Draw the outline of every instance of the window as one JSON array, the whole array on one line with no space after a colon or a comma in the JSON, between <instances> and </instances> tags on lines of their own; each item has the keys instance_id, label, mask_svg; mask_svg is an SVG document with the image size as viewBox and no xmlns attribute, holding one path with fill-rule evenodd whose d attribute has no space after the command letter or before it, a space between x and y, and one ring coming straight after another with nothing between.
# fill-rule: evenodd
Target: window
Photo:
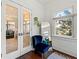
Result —
<instances>
[{"instance_id":1,"label":"window","mask_svg":"<svg viewBox=\"0 0 79 59\"><path fill-rule=\"evenodd\" d=\"M65 20L57 20L56 23L56 35L67 36L72 36L72 21L69 19Z\"/></svg>"},{"instance_id":2,"label":"window","mask_svg":"<svg viewBox=\"0 0 79 59\"><path fill-rule=\"evenodd\" d=\"M62 18L56 19L55 24L55 34L59 36L72 36L72 17L66 17ZM60 17L67 16L71 14L72 14L71 9L64 9L64 11L61 11L56 14L56 17Z\"/></svg>"}]
</instances>

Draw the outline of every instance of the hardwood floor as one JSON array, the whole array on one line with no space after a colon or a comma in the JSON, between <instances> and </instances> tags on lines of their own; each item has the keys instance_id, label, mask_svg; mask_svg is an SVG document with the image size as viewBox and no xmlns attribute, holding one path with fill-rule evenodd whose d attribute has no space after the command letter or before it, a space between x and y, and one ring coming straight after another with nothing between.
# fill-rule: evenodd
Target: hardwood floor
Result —
<instances>
[{"instance_id":1,"label":"hardwood floor","mask_svg":"<svg viewBox=\"0 0 79 59\"><path fill-rule=\"evenodd\" d=\"M35 53L35 52L32 51L28 53L16 59L41 59L41 55Z\"/></svg>"},{"instance_id":2,"label":"hardwood floor","mask_svg":"<svg viewBox=\"0 0 79 59\"><path fill-rule=\"evenodd\" d=\"M32 51L26 54L21 56L22 57L16 58L19 59L42 59L42 55L39 53ZM52 53L51 51L46 53L45 52L44 56L47 57Z\"/></svg>"},{"instance_id":3,"label":"hardwood floor","mask_svg":"<svg viewBox=\"0 0 79 59\"><path fill-rule=\"evenodd\" d=\"M42 55L36 52L32 51L30 52L29 52L17 58L18 59L42 59ZM47 59L47 57L53 53L54 53L62 57L64 57L64 59L78 59L76 57L70 56L64 53L62 53L58 51L54 50L55 51L50 51L44 54L45 58L43 59Z\"/></svg>"}]
</instances>

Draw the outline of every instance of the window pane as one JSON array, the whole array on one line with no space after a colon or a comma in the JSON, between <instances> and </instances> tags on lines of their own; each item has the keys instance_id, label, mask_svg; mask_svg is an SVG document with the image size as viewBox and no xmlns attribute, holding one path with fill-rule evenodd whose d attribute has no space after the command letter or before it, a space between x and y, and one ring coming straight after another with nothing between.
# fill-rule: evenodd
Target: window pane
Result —
<instances>
[{"instance_id":1,"label":"window pane","mask_svg":"<svg viewBox=\"0 0 79 59\"><path fill-rule=\"evenodd\" d=\"M28 47L30 44L30 14L29 10L25 9L24 8L23 15L23 34L24 32L23 39L23 48Z\"/></svg>"},{"instance_id":2,"label":"window pane","mask_svg":"<svg viewBox=\"0 0 79 59\"><path fill-rule=\"evenodd\" d=\"M6 52L7 54L17 50L18 48L18 35L17 37L18 29L18 9L16 7L6 4L6 10L5 8L6 14L5 12L6 18L5 16L6 24Z\"/></svg>"},{"instance_id":3,"label":"window pane","mask_svg":"<svg viewBox=\"0 0 79 59\"><path fill-rule=\"evenodd\" d=\"M65 20L57 20L56 23L56 35L61 35L68 36L72 36L72 21L69 19Z\"/></svg>"}]
</instances>

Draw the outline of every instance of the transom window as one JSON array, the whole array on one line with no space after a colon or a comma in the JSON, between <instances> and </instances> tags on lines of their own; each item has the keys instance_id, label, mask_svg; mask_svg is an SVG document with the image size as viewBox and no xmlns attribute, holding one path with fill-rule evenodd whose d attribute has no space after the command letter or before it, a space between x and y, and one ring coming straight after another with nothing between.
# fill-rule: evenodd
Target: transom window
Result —
<instances>
[{"instance_id":1,"label":"transom window","mask_svg":"<svg viewBox=\"0 0 79 59\"><path fill-rule=\"evenodd\" d=\"M58 11L55 16L56 17L68 16L68 15L72 14L72 9L71 8L69 9L65 8L67 9L61 10L63 11Z\"/></svg>"}]
</instances>

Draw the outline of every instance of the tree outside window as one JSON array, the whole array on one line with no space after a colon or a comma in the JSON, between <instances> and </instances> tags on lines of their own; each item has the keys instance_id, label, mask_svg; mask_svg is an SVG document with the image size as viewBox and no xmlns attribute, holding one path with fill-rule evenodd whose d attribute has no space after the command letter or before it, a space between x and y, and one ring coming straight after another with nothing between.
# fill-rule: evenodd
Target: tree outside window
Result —
<instances>
[{"instance_id":1,"label":"tree outside window","mask_svg":"<svg viewBox=\"0 0 79 59\"><path fill-rule=\"evenodd\" d=\"M68 20L60 20L56 21L56 34L59 35L72 36L72 20L71 22L68 18Z\"/></svg>"}]
</instances>

